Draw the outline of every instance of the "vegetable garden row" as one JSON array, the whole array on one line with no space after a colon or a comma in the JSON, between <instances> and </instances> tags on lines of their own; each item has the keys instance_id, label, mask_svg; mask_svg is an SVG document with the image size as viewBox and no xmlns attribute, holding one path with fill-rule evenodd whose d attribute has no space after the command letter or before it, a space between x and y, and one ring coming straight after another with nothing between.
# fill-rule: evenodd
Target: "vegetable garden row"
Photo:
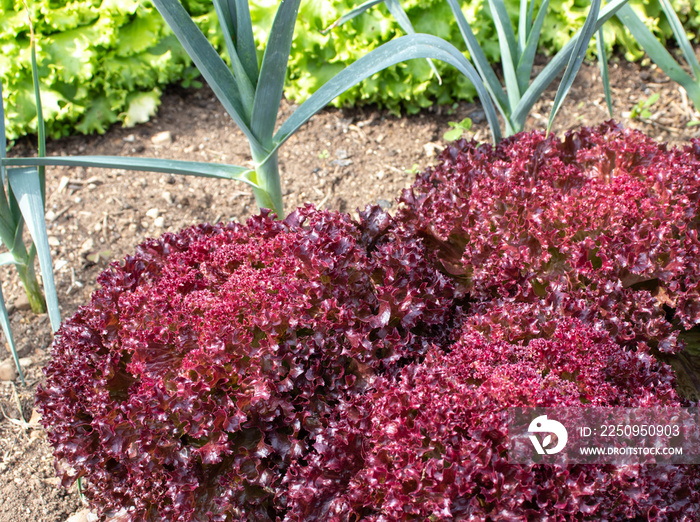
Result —
<instances>
[{"instance_id":1,"label":"vegetable garden row","mask_svg":"<svg viewBox=\"0 0 700 522\"><path fill-rule=\"evenodd\" d=\"M356 6L294 0L250 6L243 0L215 0L212 5L153 0L159 14L144 4L68 4L50 12L29 8L38 35L59 32L24 48L31 75L2 76L9 109L34 106L39 145L37 158L9 158L0 147L4 191L0 200L0 237L38 309L43 303L33 265L38 255L55 342L35 401L55 453L56 469L64 487L77 483L91 509L104 521L249 520L700 520L700 466L659 464L594 465L511 462L507 448L509 411L515 407L681 408L696 405L700 390L677 392L677 376L698 353L700 313L700 140L674 150L611 122L556 137L548 131L590 47L597 48L603 79L607 76L605 48L614 42L647 55L698 104L700 69L688 35L669 1L643 7L648 20L659 20L656 37L624 0L590 2L578 15L573 2L488 2L489 20L482 4L371 2ZM212 177L247 183L263 211L244 223L200 224L147 241L102 274L92 300L61 325L43 214L45 167L54 165L104 167ZM297 129L332 100L377 103L407 110L476 94L482 104L495 144L458 139L400 197L396 214L368 205L357 217L308 205L284 213L277 151ZM149 117L157 105L158 81L195 80L176 37L249 142L254 167L185 161L99 156L46 157L44 119L57 136L74 127L88 133L120 119L131 124ZM529 110L555 80L558 84L547 130L522 132ZM6 141L32 129L31 118L23 120L7 109ZM305 100L286 121L276 125L285 85L288 96ZM66 70L72 64L84 65L85 92L70 87ZM538 76L531 78L537 49L555 52ZM94 72L127 63L117 74L133 81L125 86ZM80 97L94 88L104 94L91 109ZM102 28L89 43L80 48L78 32ZM678 62L661 42L671 35L678 46ZM44 61L51 47L68 54L68 60ZM4 303L0 315L7 340L13 344ZM21 241L25 224L34 242ZM692 11L685 11L686 27L693 27ZM500 58L498 75L490 64Z\"/></svg>"}]
</instances>

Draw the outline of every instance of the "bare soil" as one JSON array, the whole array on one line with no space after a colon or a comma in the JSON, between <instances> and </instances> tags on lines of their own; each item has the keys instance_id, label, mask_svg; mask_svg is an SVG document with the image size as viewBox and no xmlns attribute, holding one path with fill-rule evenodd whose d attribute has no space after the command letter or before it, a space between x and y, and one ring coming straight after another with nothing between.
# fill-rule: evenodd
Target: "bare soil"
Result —
<instances>
[{"instance_id":1,"label":"bare soil","mask_svg":"<svg viewBox=\"0 0 700 522\"><path fill-rule=\"evenodd\" d=\"M47 224L52 246L62 317L68 317L89 301L97 276L109 262L122 259L145 239L201 222L244 220L256 211L255 203L246 186L234 182L156 174L77 168L50 168L47 173ZM464 103L451 107L434 107L414 116L400 117L369 108L346 110L327 109L318 115L285 144L280 156L285 204L288 211L305 202L352 213L370 203L393 209L400 192L411 184L417 171L430 165L445 144L442 136L451 121L457 122L468 116L475 121L470 135L481 141L491 140L480 105ZM12 326L23 360L28 385L24 388L18 381L0 381L0 522L62 522L83 509L76 488L62 489L54 475L52 451L33 412L34 394L50 355L51 333L47 316L35 316L27 308L15 272L2 268L2 293L10 306ZM247 143L208 88L184 91L175 87L166 93L156 119L134 128L115 127L103 136L76 136L48 143L49 155L95 154L128 155L246 164L249 160ZM687 123L700 118L679 88L656 69L623 62L611 65L615 118L628 127L636 128L661 141L679 146L700 135L700 128ZM599 74L596 66L584 66L554 126L557 134L585 125L595 125L608 118ZM544 129L555 92L551 92L535 107L527 129ZM651 117L641 120L628 118L634 105L658 91L660 99L650 107ZM27 139L16 144L10 155L33 155L35 145ZM293 112L293 104L282 103L280 122ZM0 360L10 358L5 351Z\"/></svg>"}]
</instances>

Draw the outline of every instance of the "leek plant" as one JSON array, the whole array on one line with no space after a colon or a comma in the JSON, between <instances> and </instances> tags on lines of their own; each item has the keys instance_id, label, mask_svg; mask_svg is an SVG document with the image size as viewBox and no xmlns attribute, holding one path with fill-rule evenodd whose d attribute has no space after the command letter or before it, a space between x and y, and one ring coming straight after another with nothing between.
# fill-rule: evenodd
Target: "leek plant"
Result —
<instances>
[{"instance_id":1,"label":"leek plant","mask_svg":"<svg viewBox=\"0 0 700 522\"><path fill-rule=\"evenodd\" d=\"M60 323L60 315L45 222L45 171L43 166L6 168L7 146L2 88L0 83L0 241L8 250L0 255L0 265L14 265L17 271L33 312L39 314L48 312L53 331L57 330ZM33 31L30 31L30 53L38 122L38 156L46 156L45 132L39 88L39 78L36 57L36 44ZM8 313L4 298L0 287L0 324L13 356L21 382L25 384L24 376L19 361L14 338L11 331ZM47 299L42 293L35 269L37 254ZM25 244L23 235L26 224L32 239L29 245Z\"/></svg>"},{"instance_id":2,"label":"leek plant","mask_svg":"<svg viewBox=\"0 0 700 522\"><path fill-rule=\"evenodd\" d=\"M555 117L571 87L582 63L593 35L598 31L598 42L602 46L602 26L626 4L627 0L614 0L601 9L601 0L594 0L583 26L571 39L549 62L535 78L531 78L538 44L542 31L545 15L549 6L549 0L543 0L535 14L535 1L521 0L517 36L503 0L487 0L498 36L504 82L503 86L488 61L460 7L458 0L447 0L456 20L468 51L480 76L480 80L504 120L503 134L507 136L523 131L527 117L535 104L550 84L563 73L550 114L547 131L551 129ZM382 0L371 0L346 13L333 26L339 25L380 3ZM395 17L404 31L407 22L398 17L402 11L395 6L398 0L383 0L389 11Z\"/></svg>"},{"instance_id":3,"label":"leek plant","mask_svg":"<svg viewBox=\"0 0 700 522\"><path fill-rule=\"evenodd\" d=\"M271 209L281 218L284 214L278 163L278 150L296 130L336 97L363 80L392 65L411 59L424 58L442 60L454 66L475 84L491 128L494 142L501 138L496 110L476 70L457 48L438 37L413 33L391 41L375 49L338 73L307 100L275 131L295 24L300 0L285 0L280 3L272 25L262 60L258 63L248 2L244 0L213 0L232 66L227 66L178 0L154 0L154 4L171 28L233 120L248 140L254 168L220 164L104 156L88 156L2 159L2 165L11 166L65 165L154 171L217 177L238 180L251 186L259 207Z\"/></svg>"},{"instance_id":4,"label":"leek plant","mask_svg":"<svg viewBox=\"0 0 700 522\"><path fill-rule=\"evenodd\" d=\"M2 160L5 165L24 166L50 165L92 166L189 174L239 180L251 186L259 207L272 209L280 218L284 215L277 151L296 130L336 97L361 81L390 66L411 59L424 58L444 61L454 66L474 84L485 111L494 142L498 142L502 135L496 110L503 116L506 136L522 130L529 111L550 83L560 74L564 74L555 98L549 126L568 91L585 55L591 37L627 0L615 0L600 10L601 0L594 0L584 26L530 84L530 79L536 48L549 0L544 1L535 15L533 2L521 1L521 21L517 40L502 0L489 0L501 41L505 89L500 84L478 44L456 0L448 0L477 69L453 45L435 36L415 33L398 0L386 0L390 11L409 34L391 41L375 49L338 73L309 98L275 131L300 0L286 0L280 3L272 25L262 60L258 63L248 2L244 0L213 0L231 65L227 66L178 0L154 0L154 4L169 25L231 117L247 138L254 167L141 158L103 157L18 158ZM353 11L358 13L376 3L371 0Z\"/></svg>"}]
</instances>

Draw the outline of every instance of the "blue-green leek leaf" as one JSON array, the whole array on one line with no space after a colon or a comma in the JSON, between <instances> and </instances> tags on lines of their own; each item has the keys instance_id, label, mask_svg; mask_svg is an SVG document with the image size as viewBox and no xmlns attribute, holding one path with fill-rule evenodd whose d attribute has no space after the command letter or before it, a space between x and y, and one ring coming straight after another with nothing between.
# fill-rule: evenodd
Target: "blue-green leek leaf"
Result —
<instances>
[{"instance_id":1,"label":"blue-green leek leaf","mask_svg":"<svg viewBox=\"0 0 700 522\"><path fill-rule=\"evenodd\" d=\"M0 81L0 162L7 156L7 144L5 124L4 97L3 92L2 81ZM5 167L0 163L0 182L4 185L6 178L5 171Z\"/></svg>"},{"instance_id":2,"label":"blue-green leek leaf","mask_svg":"<svg viewBox=\"0 0 700 522\"><path fill-rule=\"evenodd\" d=\"M606 104L610 118L613 118L613 111L608 63L605 48L603 29L602 28L597 31L596 41L597 57L600 68L602 82L605 96Z\"/></svg>"},{"instance_id":3,"label":"blue-green leek leaf","mask_svg":"<svg viewBox=\"0 0 700 522\"><path fill-rule=\"evenodd\" d=\"M8 202L4 185L0 183L0 241L11 251L13 247L16 227L16 223Z\"/></svg>"},{"instance_id":4,"label":"blue-green leek leaf","mask_svg":"<svg viewBox=\"0 0 700 522\"><path fill-rule=\"evenodd\" d=\"M509 126L508 119L511 109L508 99L502 86L474 35L469 24L461 10L460 6L457 0L447 0L450 6L468 50L476 68L487 90L496 106L503 116L506 122L506 127Z\"/></svg>"},{"instance_id":5,"label":"blue-green leek leaf","mask_svg":"<svg viewBox=\"0 0 700 522\"><path fill-rule=\"evenodd\" d=\"M8 313L6 308L3 294L0 286L0 324L11 351L22 385L26 385L25 379L20 364L15 342L12 333Z\"/></svg>"},{"instance_id":6,"label":"blue-green leek leaf","mask_svg":"<svg viewBox=\"0 0 700 522\"><path fill-rule=\"evenodd\" d=\"M379 4L385 0L369 0L345 13L337 20L332 24L326 28L320 31L324 35L334 28L339 26L358 16L366 11L372 7Z\"/></svg>"},{"instance_id":7,"label":"blue-green leek leaf","mask_svg":"<svg viewBox=\"0 0 700 522\"><path fill-rule=\"evenodd\" d=\"M685 59L692 71L696 81L700 81L700 67L694 51L688 39L686 32L681 23L676 13L668 0L660 0L661 6L671 27L677 42Z\"/></svg>"},{"instance_id":8,"label":"blue-green leek leaf","mask_svg":"<svg viewBox=\"0 0 700 522\"><path fill-rule=\"evenodd\" d=\"M517 131L522 130L526 118L533 106L540 98L542 94L551 83L557 78L568 62L578 38L582 34L579 30L572 38L549 62L545 67L534 79L511 114L511 120ZM627 3L627 0L613 0L608 3L600 10L597 21L595 25L595 30L598 30Z\"/></svg>"},{"instance_id":9,"label":"blue-green leek leaf","mask_svg":"<svg viewBox=\"0 0 700 522\"><path fill-rule=\"evenodd\" d=\"M254 85L251 81L245 68L238 54L235 43L234 20L228 0L214 0L214 5L220 25L228 53L231 60L232 70L237 80L240 91L242 107L245 113L245 117L249 122L251 118L251 111L254 99Z\"/></svg>"},{"instance_id":10,"label":"blue-green leek leaf","mask_svg":"<svg viewBox=\"0 0 700 522\"><path fill-rule=\"evenodd\" d=\"M406 34L415 34L416 32L411 23L406 12L403 8L398 0L385 0L385 5L390 13L398 23L399 25ZM441 85L442 80L432 60L428 59L427 61L432 71L435 75Z\"/></svg>"},{"instance_id":11,"label":"blue-green leek leaf","mask_svg":"<svg viewBox=\"0 0 700 522\"><path fill-rule=\"evenodd\" d=\"M267 151L272 147L272 138L283 93L287 67L300 0L284 0L279 6L273 22L261 65L252 113L251 128L252 132Z\"/></svg>"},{"instance_id":12,"label":"blue-green leek leaf","mask_svg":"<svg viewBox=\"0 0 700 522\"><path fill-rule=\"evenodd\" d=\"M42 157L46 155L46 135L42 104L40 92L39 77L36 55L36 43L34 39L33 29L31 33L30 52L34 93L37 114L38 156ZM40 184L42 201L45 201L45 167L39 165L38 170Z\"/></svg>"},{"instance_id":13,"label":"blue-green leek leaf","mask_svg":"<svg viewBox=\"0 0 700 522\"><path fill-rule=\"evenodd\" d=\"M536 18L529 31L525 45L522 49L516 71L516 75L519 83L520 92L523 93L527 90L531 77L536 53L541 33L546 12L549 4L549 0L544 0L541 5ZM534 1L529 5L534 6Z\"/></svg>"},{"instance_id":14,"label":"blue-green leek leaf","mask_svg":"<svg viewBox=\"0 0 700 522\"><path fill-rule=\"evenodd\" d=\"M8 181L16 197L23 216L37 250L42 275L47 307L52 329L55 333L60 325L60 314L51 258L45 221L44 205L38 170L33 167L7 169Z\"/></svg>"},{"instance_id":15,"label":"blue-green leek leaf","mask_svg":"<svg viewBox=\"0 0 700 522\"><path fill-rule=\"evenodd\" d=\"M575 44L567 66L555 96L547 127L549 133L556 115L570 89L584 59L588 48L588 44L596 30L596 23L601 4L601 0L592 0L590 10Z\"/></svg>"},{"instance_id":16,"label":"blue-green leek leaf","mask_svg":"<svg viewBox=\"0 0 700 522\"><path fill-rule=\"evenodd\" d=\"M233 26L235 42L238 55L249 78L254 88L256 87L259 72L257 58L257 50L253 32L253 27L249 7L248 0L225 0L229 5L229 9L233 17Z\"/></svg>"},{"instance_id":17,"label":"blue-green leek leaf","mask_svg":"<svg viewBox=\"0 0 700 522\"><path fill-rule=\"evenodd\" d=\"M16 261L13 255L9 252L3 252L0 256L0 266L4 266L12 264L13 266L16 262Z\"/></svg>"},{"instance_id":18,"label":"blue-green leek leaf","mask_svg":"<svg viewBox=\"0 0 700 522\"><path fill-rule=\"evenodd\" d=\"M403 8L399 0L370 0L346 13L329 27L320 33L325 34L331 29L344 23L361 14L376 5L383 2L389 12L397 22L402 29L407 34L415 34L416 32L406 12ZM427 59L428 64L441 85L442 79L432 60Z\"/></svg>"},{"instance_id":19,"label":"blue-green leek leaf","mask_svg":"<svg viewBox=\"0 0 700 522\"><path fill-rule=\"evenodd\" d=\"M627 28L639 44L649 56L652 61L659 67L674 81L682 86L688 93L696 108L700 107L700 87L693 77L686 73L667 50L646 26L629 5L625 5L617 14L618 17Z\"/></svg>"},{"instance_id":20,"label":"blue-green leek leaf","mask_svg":"<svg viewBox=\"0 0 700 522\"><path fill-rule=\"evenodd\" d=\"M530 37L531 30L533 23L535 0L527 1L529 0L521 0L520 3L519 17L518 40L519 51L521 56L527 46L527 42Z\"/></svg>"},{"instance_id":21,"label":"blue-green leek leaf","mask_svg":"<svg viewBox=\"0 0 700 522\"><path fill-rule=\"evenodd\" d=\"M215 94L236 124L246 136L252 148L262 153L263 149L260 143L250 129L250 122L245 117L246 112L243 108L239 85L236 78L178 0L153 0L154 4L175 34Z\"/></svg>"},{"instance_id":22,"label":"blue-green leek leaf","mask_svg":"<svg viewBox=\"0 0 700 522\"><path fill-rule=\"evenodd\" d=\"M255 182L251 169L233 165L152 158L109 156L53 156L42 158L31 157L23 158L7 158L2 162L7 166L34 166L38 165L55 166L73 166L105 168L190 175L241 181L250 185L254 188L260 188Z\"/></svg>"},{"instance_id":23,"label":"blue-green leek leaf","mask_svg":"<svg viewBox=\"0 0 700 522\"><path fill-rule=\"evenodd\" d=\"M405 36L389 41L356 61L327 82L301 105L281 126L275 136L275 150L282 144L302 125L337 96L359 82L391 65L411 59L428 57L444 61L454 66L474 84L483 106L495 142L500 141L501 137L496 111L485 87L471 63L452 45L440 38L425 33Z\"/></svg>"},{"instance_id":24,"label":"blue-green leek leaf","mask_svg":"<svg viewBox=\"0 0 700 522\"><path fill-rule=\"evenodd\" d=\"M503 0L489 0L489 5L497 31L504 77L506 87L506 91L511 107L515 106L520 98L520 89L516 69L519 58L517 43L510 18Z\"/></svg>"}]
</instances>

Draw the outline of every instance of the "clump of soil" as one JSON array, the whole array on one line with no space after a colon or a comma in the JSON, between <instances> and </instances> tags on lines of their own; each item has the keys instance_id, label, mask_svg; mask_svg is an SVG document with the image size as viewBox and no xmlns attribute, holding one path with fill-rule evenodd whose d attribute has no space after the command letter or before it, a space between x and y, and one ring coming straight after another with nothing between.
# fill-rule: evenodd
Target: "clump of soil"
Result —
<instances>
[{"instance_id":1,"label":"clump of soil","mask_svg":"<svg viewBox=\"0 0 700 522\"><path fill-rule=\"evenodd\" d=\"M68 317L90 298L97 276L109 262L121 259L145 239L199 222L245 219L257 210L248 188L240 183L190 177L79 168L48 168L47 173L47 220L62 316ZM416 115L401 118L369 108L346 110L329 109L316 116L283 146L280 156L286 210L304 203L353 213L367 204L377 204L391 211L400 192L412 183L416 172L428 166L445 144L441 136L449 129L448 122L470 117L475 123L470 134L478 140L491 140L484 115L478 104L461 104L450 107L435 107ZM42 379L41 369L50 356L51 331L47 316L35 316L28 309L15 273L5 266L1 269L2 291L10 307L13 332L20 349L27 385L23 388L18 380L0 382L0 519L6 522L61 522L83 508L75 486L69 490L61 489L54 475L51 449L33 411L34 391ZM49 155L137 155L246 165L249 160L247 143L208 88L187 91L175 88L165 94L158 116L144 125L128 129L115 127L103 136L76 136L48 143ZM700 118L680 88L655 69L622 62L611 67L615 118L627 126L636 128L659 140L682 146L700 133L690 122ZM585 125L595 125L608 118L597 66L584 66L553 128L557 134ZM555 92L550 90L536 106L528 122L528 129L544 129ZM661 99L650 107L651 115L647 120L629 120L631 107L659 91ZM32 141L21 140L9 153L14 156L33 155L35 150ZM279 121L288 118L295 106L283 102ZM8 351L0 360L8 360Z\"/></svg>"}]
</instances>

